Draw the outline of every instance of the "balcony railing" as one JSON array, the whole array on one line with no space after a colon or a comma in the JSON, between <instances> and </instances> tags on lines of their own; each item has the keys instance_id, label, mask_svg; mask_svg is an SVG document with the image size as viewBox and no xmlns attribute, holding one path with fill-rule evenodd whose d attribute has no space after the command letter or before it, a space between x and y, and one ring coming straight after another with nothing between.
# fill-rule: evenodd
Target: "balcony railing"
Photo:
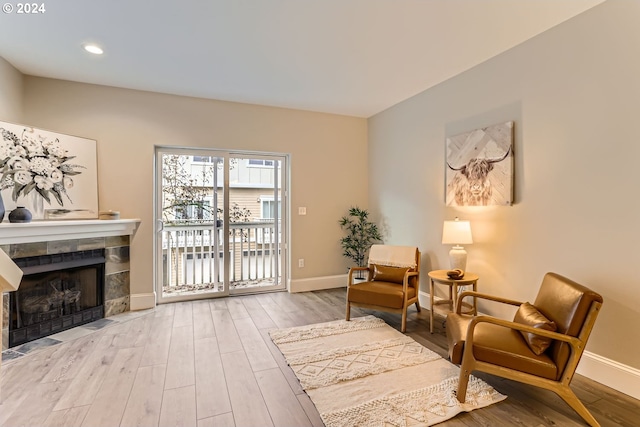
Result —
<instances>
[{"instance_id":1,"label":"balcony railing","mask_svg":"<svg viewBox=\"0 0 640 427\"><path fill-rule=\"evenodd\" d=\"M258 222L234 223L229 224L230 231L226 239L222 226L211 221L189 221L165 223L162 236L163 258L163 289L165 293L182 293L203 290L218 292L223 290L224 274L224 256L229 256L229 289L253 287L273 286L280 283L280 235L276 236L276 223L272 220L265 220Z\"/></svg>"}]
</instances>

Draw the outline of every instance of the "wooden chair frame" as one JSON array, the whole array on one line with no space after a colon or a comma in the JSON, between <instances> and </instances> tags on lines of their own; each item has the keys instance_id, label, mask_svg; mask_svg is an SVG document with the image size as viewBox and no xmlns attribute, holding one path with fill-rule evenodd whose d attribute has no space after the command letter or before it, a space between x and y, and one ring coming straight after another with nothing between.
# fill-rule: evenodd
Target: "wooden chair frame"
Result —
<instances>
[{"instance_id":1,"label":"wooden chair frame","mask_svg":"<svg viewBox=\"0 0 640 427\"><path fill-rule=\"evenodd\" d=\"M421 312L419 300L419 269L421 258L420 250L417 250L416 261L416 271L407 271L404 277L402 286L404 296L403 307L398 309L382 306L359 303L349 301L348 297L349 287L358 285L353 283L353 273L359 271L368 271L367 281L371 281L371 277L373 273L372 267L354 267L350 268L348 275L347 295L346 314L346 321L350 320L351 305L357 307L402 314L401 327L401 332L405 333L406 329L407 311L408 307L415 303L417 312ZM409 278L416 276L416 292L414 298L408 298Z\"/></svg>"},{"instance_id":2,"label":"wooden chair frame","mask_svg":"<svg viewBox=\"0 0 640 427\"><path fill-rule=\"evenodd\" d=\"M479 371L535 386L555 392L592 427L599 427L600 425L574 393L569 386L584 350L588 339L602 305L600 302L594 301L591 306L579 334L575 337L557 332L553 332L489 316L474 316L468 326L461 364L457 399L464 404L469 377L472 371ZM485 322L521 331L534 333L538 335L565 342L570 346L571 352L560 379L556 381L486 362L476 360L473 353L473 346L474 330L477 324ZM457 314L460 314L461 303L464 298L469 296L511 305L520 306L522 302L476 292L469 291L459 294Z\"/></svg>"}]
</instances>

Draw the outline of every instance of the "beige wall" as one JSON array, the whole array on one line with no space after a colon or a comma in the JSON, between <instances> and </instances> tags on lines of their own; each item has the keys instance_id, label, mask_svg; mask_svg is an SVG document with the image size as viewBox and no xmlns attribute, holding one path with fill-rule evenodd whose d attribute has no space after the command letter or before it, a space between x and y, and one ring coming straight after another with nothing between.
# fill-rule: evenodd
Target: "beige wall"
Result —
<instances>
[{"instance_id":1,"label":"beige wall","mask_svg":"<svg viewBox=\"0 0 640 427\"><path fill-rule=\"evenodd\" d=\"M20 122L22 114L22 107L23 97L22 93L23 87L23 76L10 64L0 56L0 121Z\"/></svg>"},{"instance_id":2,"label":"beige wall","mask_svg":"<svg viewBox=\"0 0 640 427\"><path fill-rule=\"evenodd\" d=\"M468 270L480 273L479 291L532 301L545 271L555 271L595 289L604 296L604 305L587 350L634 368L640 368L640 278L635 269L640 253L640 200L638 188L640 184L640 135L637 124L640 113L640 25L640 2L609 1L507 52L369 119L370 208L389 228L389 243L419 245L424 254L424 270L448 267L448 248L441 244L442 221L457 216L471 220L475 244L468 246ZM444 202L444 179L445 137L506 120L515 120L515 206L507 207L446 208ZM495 313L495 309L484 305L481 310ZM422 289L428 292L426 279L422 281Z\"/></svg>"},{"instance_id":3,"label":"beige wall","mask_svg":"<svg viewBox=\"0 0 640 427\"><path fill-rule=\"evenodd\" d=\"M342 234L337 221L352 204L366 205L368 188L366 172L367 144L366 119L166 95L25 76L24 109L24 122L34 126L98 140L99 208L119 210L123 218L139 218L143 221L132 243L131 294L152 293L152 271L153 165L154 145L205 147L291 153L291 204L292 208L291 227L292 279L300 279L345 273L348 264L342 257L338 242ZM297 206L307 206L307 216L297 216ZM297 268L297 258L305 258L305 268Z\"/></svg>"}]
</instances>

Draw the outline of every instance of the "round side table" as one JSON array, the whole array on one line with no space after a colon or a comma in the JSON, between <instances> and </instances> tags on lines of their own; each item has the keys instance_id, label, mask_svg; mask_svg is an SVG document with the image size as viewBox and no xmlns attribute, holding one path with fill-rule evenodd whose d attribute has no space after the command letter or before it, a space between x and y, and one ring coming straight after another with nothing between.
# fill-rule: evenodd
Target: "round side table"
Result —
<instances>
[{"instance_id":1,"label":"round side table","mask_svg":"<svg viewBox=\"0 0 640 427\"><path fill-rule=\"evenodd\" d=\"M433 333L434 313L434 308L439 305L448 305L451 311L456 311L456 307L459 291L459 287L463 287L472 285L472 291L477 291L477 282L479 278L477 274L466 272L461 279L455 279L449 278L446 274L448 270L435 270L428 273L430 280L430 332ZM435 289L436 284L449 286L449 299L436 301L434 297ZM464 303L461 312L465 314L477 314L476 298L473 298L473 304Z\"/></svg>"}]
</instances>

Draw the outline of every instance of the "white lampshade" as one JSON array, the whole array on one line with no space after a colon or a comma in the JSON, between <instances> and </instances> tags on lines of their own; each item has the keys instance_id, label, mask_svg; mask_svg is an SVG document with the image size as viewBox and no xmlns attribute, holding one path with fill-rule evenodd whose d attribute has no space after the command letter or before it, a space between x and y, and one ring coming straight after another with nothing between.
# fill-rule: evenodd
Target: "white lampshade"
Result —
<instances>
[{"instance_id":1,"label":"white lampshade","mask_svg":"<svg viewBox=\"0 0 640 427\"><path fill-rule=\"evenodd\" d=\"M461 245L473 243L470 225L470 221L461 221L456 217L454 221L445 221L444 223L442 241L443 244L451 244L455 245L449 253L450 263L450 268L455 269L466 270L467 253Z\"/></svg>"},{"instance_id":2,"label":"white lampshade","mask_svg":"<svg viewBox=\"0 0 640 427\"><path fill-rule=\"evenodd\" d=\"M14 291L18 289L23 275L23 272L4 251L0 248L0 291L5 292Z\"/></svg>"},{"instance_id":3,"label":"white lampshade","mask_svg":"<svg viewBox=\"0 0 640 427\"><path fill-rule=\"evenodd\" d=\"M453 221L444 221L442 240L442 244L452 244L456 245L469 244L473 244L470 223L469 221L461 221L457 218Z\"/></svg>"}]
</instances>

